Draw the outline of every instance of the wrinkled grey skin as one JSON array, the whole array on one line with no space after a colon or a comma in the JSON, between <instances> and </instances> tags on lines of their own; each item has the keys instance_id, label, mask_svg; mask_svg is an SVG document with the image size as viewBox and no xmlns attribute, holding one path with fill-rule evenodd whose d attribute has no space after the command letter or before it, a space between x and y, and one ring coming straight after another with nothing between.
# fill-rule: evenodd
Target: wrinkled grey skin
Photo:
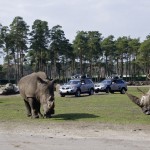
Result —
<instances>
[{"instance_id":1,"label":"wrinkled grey skin","mask_svg":"<svg viewBox=\"0 0 150 150\"><path fill-rule=\"evenodd\" d=\"M21 78L18 84L19 88L20 94L24 100L27 111L27 116L31 116L32 118L36 118L43 117L43 116L40 111L40 107L42 104L44 112L44 117L48 118L51 117L51 114L54 114L54 81L52 81L48 80L46 74L43 72L36 72L38 73L33 73L29 75L25 76Z\"/></svg>"},{"instance_id":2,"label":"wrinkled grey skin","mask_svg":"<svg viewBox=\"0 0 150 150\"><path fill-rule=\"evenodd\" d=\"M133 102L139 106L142 110L144 114L149 115L150 115L150 90L146 93L141 90L137 88L137 89L144 94L141 96L143 97L139 98L131 94L129 94L126 92L127 95L132 101Z\"/></svg>"}]
</instances>

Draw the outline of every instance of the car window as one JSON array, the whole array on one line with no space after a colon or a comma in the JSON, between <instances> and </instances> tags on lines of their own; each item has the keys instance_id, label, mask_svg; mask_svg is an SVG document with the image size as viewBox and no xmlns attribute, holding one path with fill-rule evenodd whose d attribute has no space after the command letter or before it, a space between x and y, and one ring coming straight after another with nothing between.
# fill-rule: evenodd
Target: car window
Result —
<instances>
[{"instance_id":1,"label":"car window","mask_svg":"<svg viewBox=\"0 0 150 150\"><path fill-rule=\"evenodd\" d=\"M70 80L67 84L67 85L80 84L80 81L72 80Z\"/></svg>"},{"instance_id":2,"label":"car window","mask_svg":"<svg viewBox=\"0 0 150 150\"><path fill-rule=\"evenodd\" d=\"M110 82L108 79L107 84L111 84L111 80Z\"/></svg>"},{"instance_id":3,"label":"car window","mask_svg":"<svg viewBox=\"0 0 150 150\"><path fill-rule=\"evenodd\" d=\"M90 80L85 80L86 85L87 84L91 84L93 82Z\"/></svg>"},{"instance_id":4,"label":"car window","mask_svg":"<svg viewBox=\"0 0 150 150\"><path fill-rule=\"evenodd\" d=\"M125 83L121 80L116 80L116 83L118 84L122 84Z\"/></svg>"},{"instance_id":5,"label":"car window","mask_svg":"<svg viewBox=\"0 0 150 150\"><path fill-rule=\"evenodd\" d=\"M100 83L107 84L111 84L111 80L104 80Z\"/></svg>"}]
</instances>

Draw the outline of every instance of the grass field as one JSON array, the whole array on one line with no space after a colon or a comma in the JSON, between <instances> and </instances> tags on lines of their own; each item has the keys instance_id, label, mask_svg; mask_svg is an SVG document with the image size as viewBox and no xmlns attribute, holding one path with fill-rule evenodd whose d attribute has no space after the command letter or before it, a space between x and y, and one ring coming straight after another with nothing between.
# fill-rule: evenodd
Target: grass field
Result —
<instances>
[{"instance_id":1,"label":"grass field","mask_svg":"<svg viewBox=\"0 0 150 150\"><path fill-rule=\"evenodd\" d=\"M149 124L150 126L150 116L144 115L139 107L132 103L125 94L116 93L114 94L99 93L91 96L85 95L83 95L79 98L72 96L61 97L57 94L55 102L56 104L55 110L55 114L53 118L47 119L36 119L37 122L47 122L54 121L52 122L79 121L97 122L104 123L125 124ZM0 121L5 122L10 121L27 122L31 122L35 121L35 119L31 119L27 117L26 118L26 113L24 103L20 96L13 95L15 96L1 96L0 99ZM136 89L136 87L128 87L128 92L138 96L142 95ZM147 92L149 88L150 87L139 87L143 90Z\"/></svg>"}]
</instances>

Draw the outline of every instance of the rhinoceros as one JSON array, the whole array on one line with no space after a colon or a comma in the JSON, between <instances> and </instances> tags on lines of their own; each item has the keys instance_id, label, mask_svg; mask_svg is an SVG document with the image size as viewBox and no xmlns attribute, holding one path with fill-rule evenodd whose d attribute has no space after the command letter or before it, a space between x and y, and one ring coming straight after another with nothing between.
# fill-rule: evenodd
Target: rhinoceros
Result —
<instances>
[{"instance_id":1,"label":"rhinoceros","mask_svg":"<svg viewBox=\"0 0 150 150\"><path fill-rule=\"evenodd\" d=\"M129 94L126 92L127 95L132 101L133 102L139 106L139 108L140 106L144 114L149 115L150 115L150 90L146 93L141 90L138 88L137 88L139 91L143 93L144 94L140 97L142 98L138 98L138 97L131 94Z\"/></svg>"},{"instance_id":2,"label":"rhinoceros","mask_svg":"<svg viewBox=\"0 0 150 150\"><path fill-rule=\"evenodd\" d=\"M43 72L36 72L23 77L22 77L18 83L19 89L20 94L24 100L27 112L27 116L29 117L30 116L33 118L45 117L47 118L51 117L51 114L54 114L54 82L56 81L52 80L53 81L48 80L46 74ZM40 111L40 106L42 105L43 107L44 115L42 115Z\"/></svg>"}]
</instances>

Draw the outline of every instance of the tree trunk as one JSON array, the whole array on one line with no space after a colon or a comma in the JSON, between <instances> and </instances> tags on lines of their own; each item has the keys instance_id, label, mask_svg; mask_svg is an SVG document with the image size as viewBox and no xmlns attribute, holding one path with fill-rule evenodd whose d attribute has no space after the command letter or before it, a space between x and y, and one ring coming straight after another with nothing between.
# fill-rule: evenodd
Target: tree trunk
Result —
<instances>
[{"instance_id":1,"label":"tree trunk","mask_svg":"<svg viewBox=\"0 0 150 150\"><path fill-rule=\"evenodd\" d=\"M82 65L83 65L82 58L82 54L80 54L80 72L81 76L83 72Z\"/></svg>"},{"instance_id":2,"label":"tree trunk","mask_svg":"<svg viewBox=\"0 0 150 150\"><path fill-rule=\"evenodd\" d=\"M121 69L120 73L121 77L123 77L124 67L123 59L123 55L122 53L121 60Z\"/></svg>"}]
</instances>

